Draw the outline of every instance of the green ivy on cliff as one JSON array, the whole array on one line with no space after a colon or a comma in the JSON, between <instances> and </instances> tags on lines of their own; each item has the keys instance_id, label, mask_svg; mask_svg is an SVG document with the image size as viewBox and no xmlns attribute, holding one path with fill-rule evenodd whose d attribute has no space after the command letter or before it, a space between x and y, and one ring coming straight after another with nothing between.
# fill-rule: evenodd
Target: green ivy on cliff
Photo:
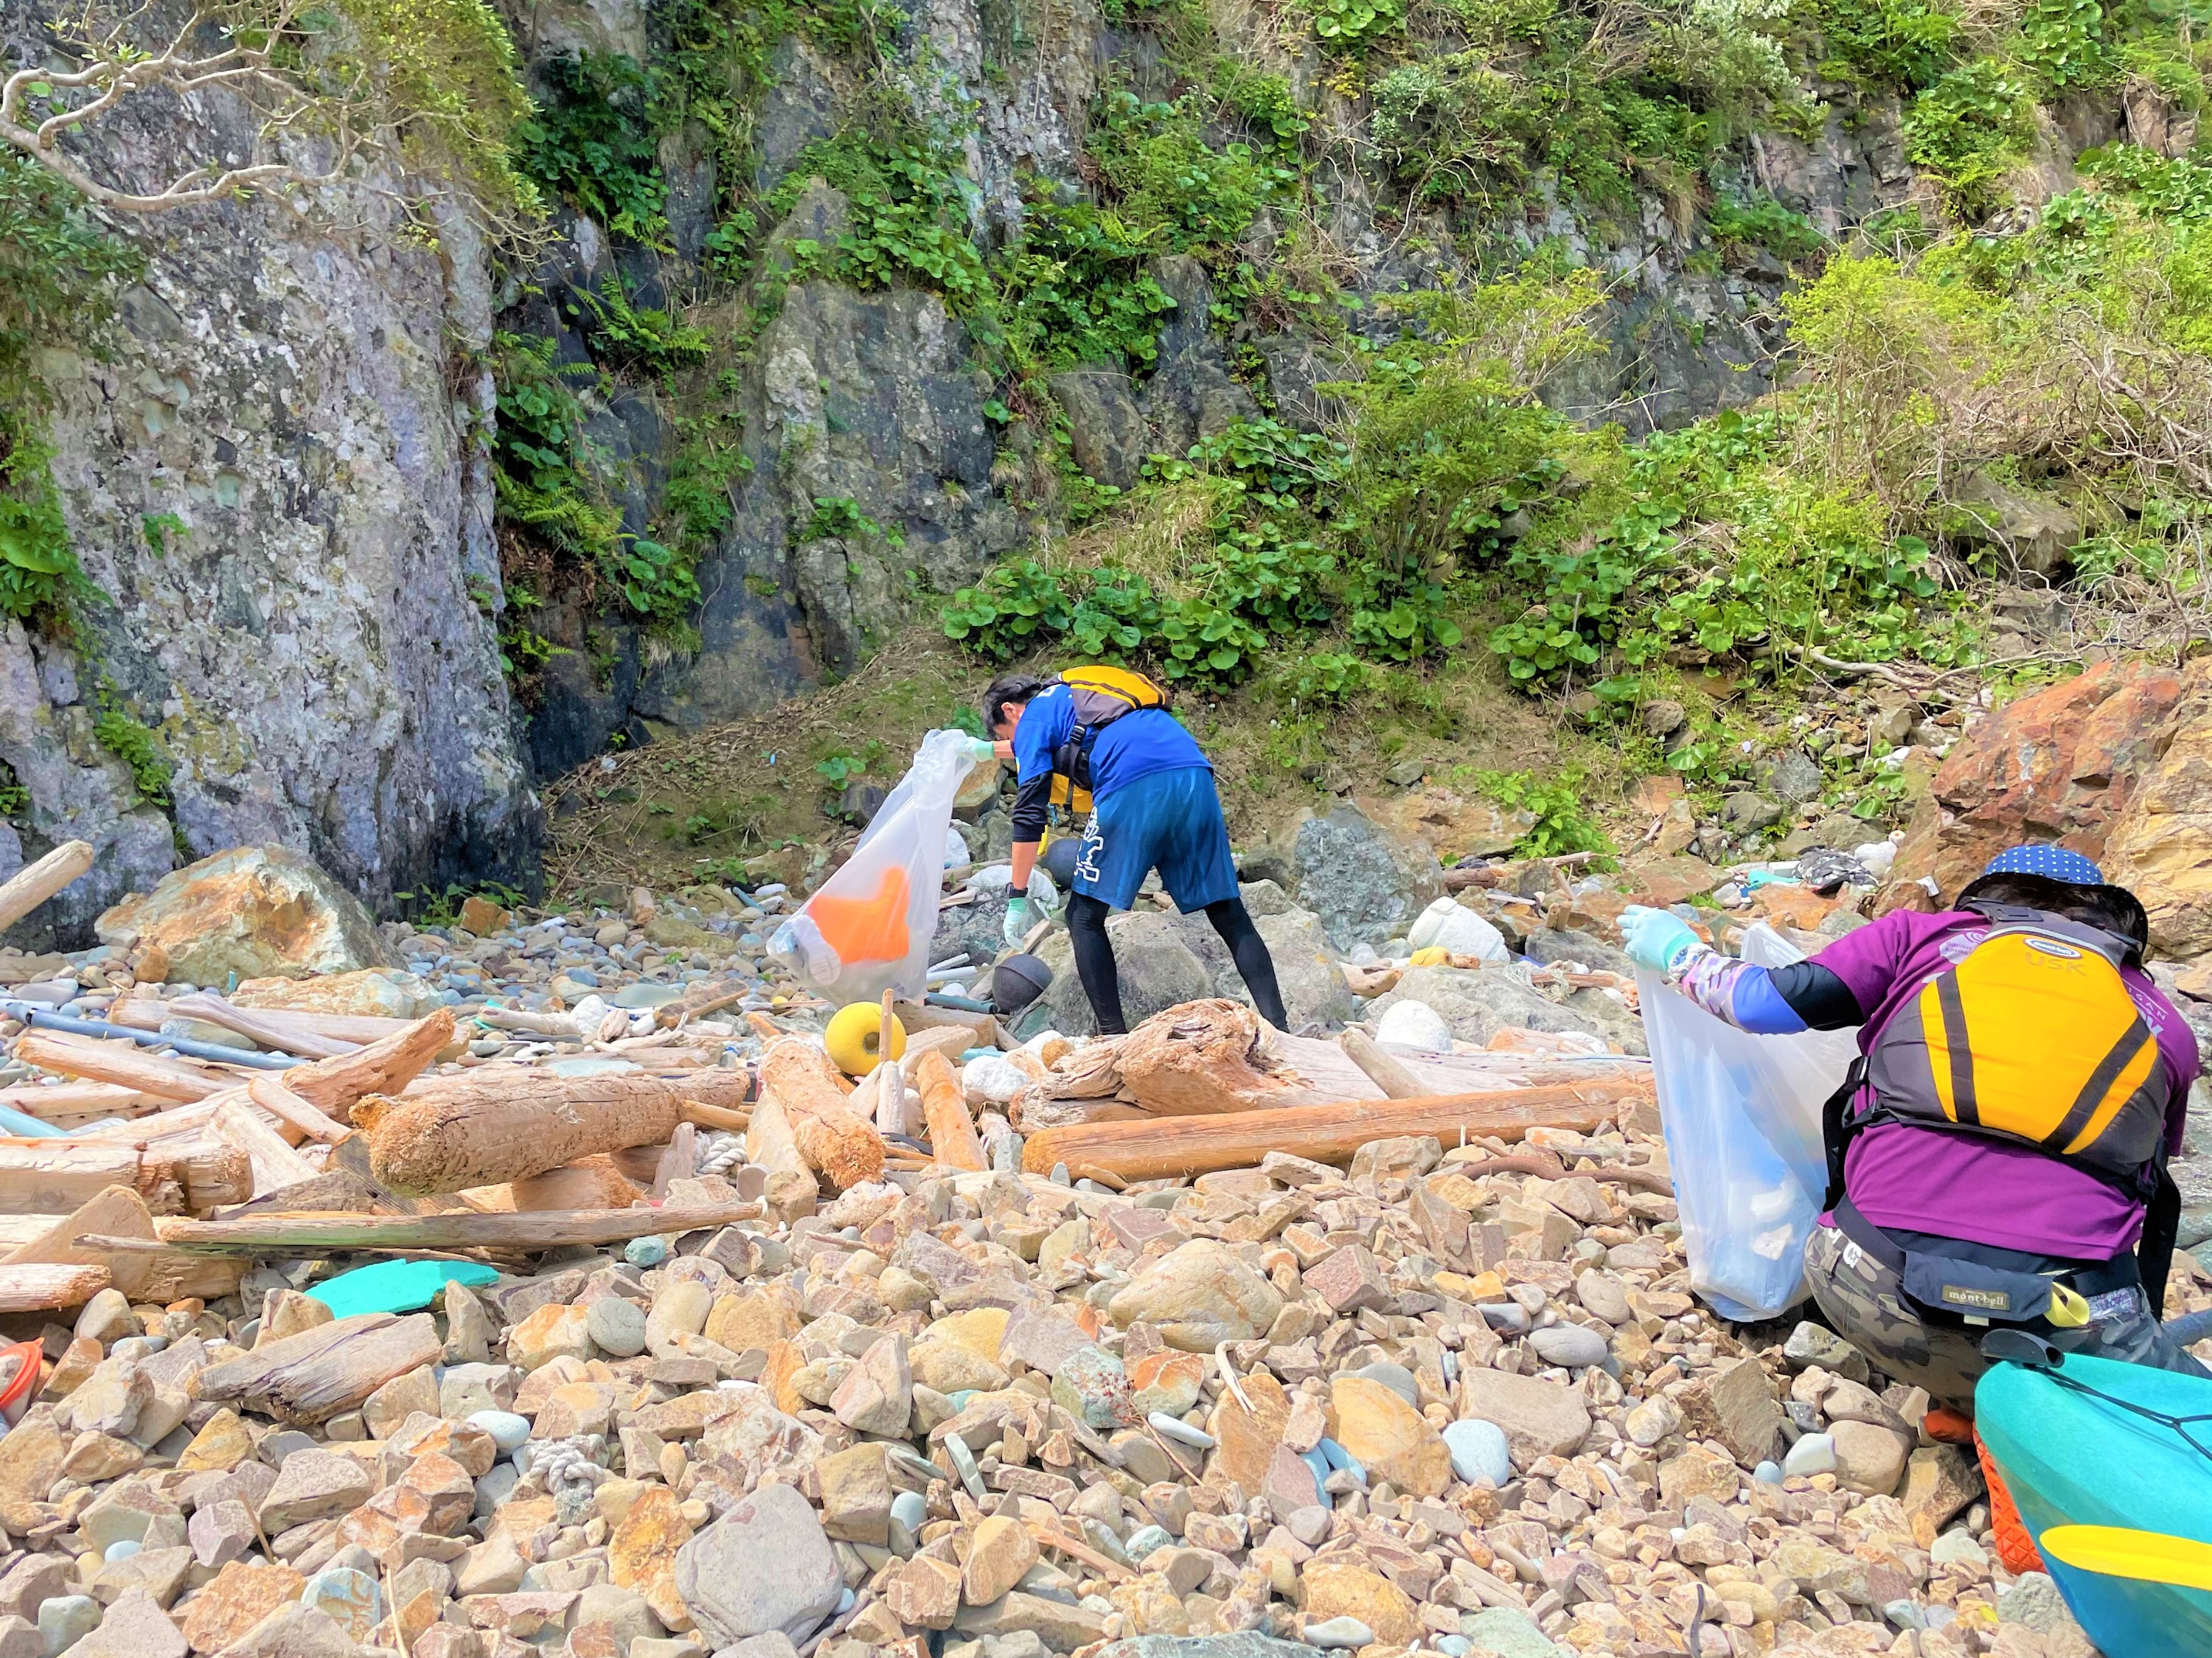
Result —
<instances>
[{"instance_id":1,"label":"green ivy on cliff","mask_svg":"<svg viewBox=\"0 0 2212 1658\"><path fill-rule=\"evenodd\" d=\"M73 191L26 158L0 155L0 615L63 627L71 604L93 593L76 557L47 467L52 453L40 428L46 393L33 368L33 353L41 348L87 345L110 312L114 285L136 276L143 263L133 251L106 234L82 212Z\"/></svg>"}]
</instances>

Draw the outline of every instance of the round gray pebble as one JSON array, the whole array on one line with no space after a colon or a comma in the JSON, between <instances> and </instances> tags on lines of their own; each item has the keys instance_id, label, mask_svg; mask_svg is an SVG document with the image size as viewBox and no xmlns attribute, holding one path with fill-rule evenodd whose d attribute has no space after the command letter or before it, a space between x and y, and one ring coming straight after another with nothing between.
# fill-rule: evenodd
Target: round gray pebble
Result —
<instances>
[{"instance_id":1,"label":"round gray pebble","mask_svg":"<svg viewBox=\"0 0 2212 1658\"><path fill-rule=\"evenodd\" d=\"M1528 1338L1528 1345L1547 1363L1571 1368L1582 1368L1602 1363L1609 1352L1606 1338L1587 1327L1571 1324L1559 1324L1534 1331Z\"/></svg>"},{"instance_id":2,"label":"round gray pebble","mask_svg":"<svg viewBox=\"0 0 2212 1658\"><path fill-rule=\"evenodd\" d=\"M644 1351L647 1341L647 1320L645 1312L634 1303L618 1295L607 1295L590 1303L586 1311L586 1326L591 1339L600 1350L617 1357L630 1357Z\"/></svg>"}]
</instances>

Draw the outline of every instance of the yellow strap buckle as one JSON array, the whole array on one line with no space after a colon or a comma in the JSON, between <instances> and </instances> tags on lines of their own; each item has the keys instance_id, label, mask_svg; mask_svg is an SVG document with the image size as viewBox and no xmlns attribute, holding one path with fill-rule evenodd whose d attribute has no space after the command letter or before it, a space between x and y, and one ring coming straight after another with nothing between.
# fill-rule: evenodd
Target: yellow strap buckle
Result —
<instances>
[{"instance_id":1,"label":"yellow strap buckle","mask_svg":"<svg viewBox=\"0 0 2212 1658\"><path fill-rule=\"evenodd\" d=\"M2075 1291L2063 1284L2054 1283L2051 1287L2050 1304L2045 1314L2046 1321L2055 1328L2078 1328L2090 1323L2092 1315L2089 1302Z\"/></svg>"}]
</instances>

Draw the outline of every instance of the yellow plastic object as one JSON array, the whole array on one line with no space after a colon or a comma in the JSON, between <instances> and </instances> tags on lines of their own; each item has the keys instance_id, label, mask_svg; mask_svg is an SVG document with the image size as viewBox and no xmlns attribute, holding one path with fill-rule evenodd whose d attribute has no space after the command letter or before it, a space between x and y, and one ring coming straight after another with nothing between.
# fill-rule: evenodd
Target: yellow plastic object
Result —
<instances>
[{"instance_id":1,"label":"yellow plastic object","mask_svg":"<svg viewBox=\"0 0 2212 1658\"><path fill-rule=\"evenodd\" d=\"M1431 945L1413 951L1409 958L1409 964L1414 968L1449 964L1449 952L1442 946Z\"/></svg>"},{"instance_id":2,"label":"yellow plastic object","mask_svg":"<svg viewBox=\"0 0 2212 1658\"><path fill-rule=\"evenodd\" d=\"M2212 1590L2212 1544L2170 1534L2120 1527L2075 1524L2049 1527L2037 1540L2040 1551L2062 1564L2083 1571L2168 1584L2198 1590Z\"/></svg>"},{"instance_id":3,"label":"yellow plastic object","mask_svg":"<svg viewBox=\"0 0 2212 1658\"><path fill-rule=\"evenodd\" d=\"M2088 1302L2076 1291L2063 1284L2052 1284L2051 1301L2045 1315L2051 1326L2060 1328L2078 1328L2090 1322L2091 1312Z\"/></svg>"},{"instance_id":4,"label":"yellow plastic object","mask_svg":"<svg viewBox=\"0 0 2212 1658\"><path fill-rule=\"evenodd\" d=\"M830 1019L824 1034L824 1047L831 1059L845 1074L858 1077L871 1072L879 1061L882 1017L881 1005L872 1002L855 1002L839 1010ZM894 1016L890 1029L891 1059L902 1058L906 1047L906 1034L900 1022Z\"/></svg>"}]
</instances>

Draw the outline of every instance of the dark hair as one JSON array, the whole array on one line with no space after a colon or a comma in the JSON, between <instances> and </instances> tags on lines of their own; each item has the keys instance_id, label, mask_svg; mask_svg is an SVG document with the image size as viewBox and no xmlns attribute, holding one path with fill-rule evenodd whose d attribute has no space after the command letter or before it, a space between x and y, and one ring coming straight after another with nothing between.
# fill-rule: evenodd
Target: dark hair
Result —
<instances>
[{"instance_id":1,"label":"dark hair","mask_svg":"<svg viewBox=\"0 0 2212 1658\"><path fill-rule=\"evenodd\" d=\"M1968 884L1960 893L1956 908L1977 902L2035 908L2108 932L2131 941L2139 957L2148 944L2148 918L2139 901L2125 889L2115 886L2076 884L2025 872L1985 875Z\"/></svg>"},{"instance_id":2,"label":"dark hair","mask_svg":"<svg viewBox=\"0 0 2212 1658\"><path fill-rule=\"evenodd\" d=\"M1003 721L1002 708L1006 702L1025 702L1047 688L1051 682L1033 673L1015 671L1000 675L991 682L981 697L981 710L986 734L994 734Z\"/></svg>"}]
</instances>

